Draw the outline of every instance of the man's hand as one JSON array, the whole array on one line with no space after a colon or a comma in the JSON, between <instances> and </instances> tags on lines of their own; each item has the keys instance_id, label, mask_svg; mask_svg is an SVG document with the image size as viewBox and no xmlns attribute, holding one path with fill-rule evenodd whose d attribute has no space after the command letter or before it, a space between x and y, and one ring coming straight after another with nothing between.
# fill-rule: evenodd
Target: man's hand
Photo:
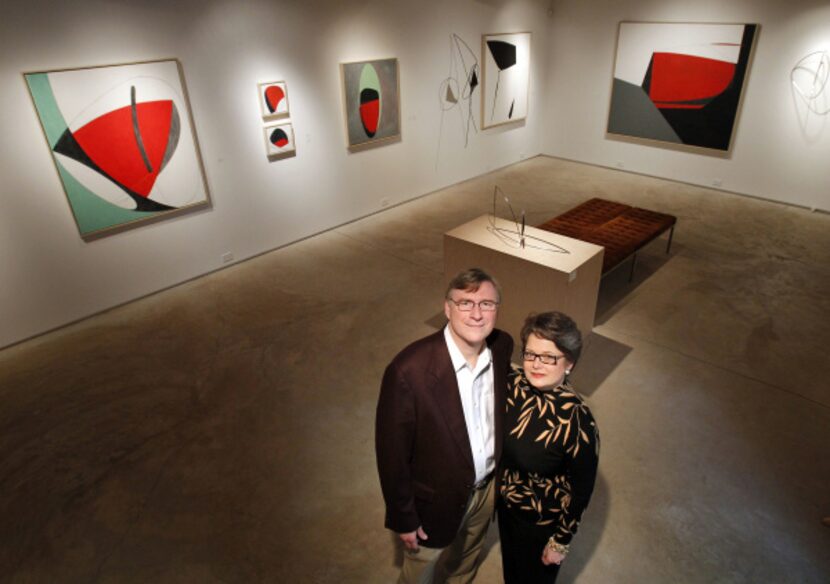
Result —
<instances>
[{"instance_id":1,"label":"man's hand","mask_svg":"<svg viewBox=\"0 0 830 584\"><path fill-rule=\"evenodd\" d=\"M417 530L412 532L398 534L406 549L412 551L417 552L419 549L418 539L423 540L427 540L428 538L427 534L423 531L422 527L419 526Z\"/></svg>"}]
</instances>

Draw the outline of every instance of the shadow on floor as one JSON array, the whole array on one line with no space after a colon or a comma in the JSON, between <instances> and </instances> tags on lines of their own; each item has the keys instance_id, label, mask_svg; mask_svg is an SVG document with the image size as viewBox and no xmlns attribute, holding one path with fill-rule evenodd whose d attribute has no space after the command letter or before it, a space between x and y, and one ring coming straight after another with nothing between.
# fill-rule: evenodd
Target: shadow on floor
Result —
<instances>
[{"instance_id":1,"label":"shadow on floor","mask_svg":"<svg viewBox=\"0 0 830 584\"><path fill-rule=\"evenodd\" d=\"M604 324L614 316L619 310L625 306L627 300L633 293L676 255L682 251L682 246L673 242L671 254L664 253L665 247L661 250L659 245L660 240L649 245L646 251L639 251L633 277L629 282L629 277L631 270L632 260L628 259L607 274L601 279L596 311L595 326Z\"/></svg>"},{"instance_id":2,"label":"shadow on floor","mask_svg":"<svg viewBox=\"0 0 830 584\"><path fill-rule=\"evenodd\" d=\"M573 369L572 380L573 386L580 395L590 397L597 389L613 372L631 351L631 347L593 332L587 338L584 342L582 355L578 363Z\"/></svg>"},{"instance_id":3,"label":"shadow on floor","mask_svg":"<svg viewBox=\"0 0 830 584\"><path fill-rule=\"evenodd\" d=\"M557 584L569 584L576 581L583 570L588 564L597 549L608 518L610 506L610 492L606 481L600 471L597 477L591 501L583 516L579 529L570 546L570 551L567 558L563 563L557 580ZM600 466L602 461L600 457Z\"/></svg>"}]
</instances>

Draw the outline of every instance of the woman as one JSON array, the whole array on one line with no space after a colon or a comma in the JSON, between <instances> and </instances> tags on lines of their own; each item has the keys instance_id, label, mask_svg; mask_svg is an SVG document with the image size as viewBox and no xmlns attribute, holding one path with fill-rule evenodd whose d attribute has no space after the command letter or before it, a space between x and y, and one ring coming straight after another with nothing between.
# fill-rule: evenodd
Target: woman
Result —
<instances>
[{"instance_id":1,"label":"woman","mask_svg":"<svg viewBox=\"0 0 830 584\"><path fill-rule=\"evenodd\" d=\"M553 583L593 491L598 461L599 437L592 414L579 395L572 390L567 377L579 358L582 344L580 332L571 318L559 311L528 316L521 332L523 368L514 368L508 379L508 398L502 459L498 516L505 584Z\"/></svg>"}]
</instances>

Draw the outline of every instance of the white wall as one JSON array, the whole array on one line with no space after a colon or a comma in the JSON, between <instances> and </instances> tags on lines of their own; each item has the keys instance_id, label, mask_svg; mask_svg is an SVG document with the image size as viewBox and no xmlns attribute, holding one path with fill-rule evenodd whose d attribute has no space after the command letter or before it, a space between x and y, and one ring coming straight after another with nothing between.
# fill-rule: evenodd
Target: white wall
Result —
<instances>
[{"instance_id":1,"label":"white wall","mask_svg":"<svg viewBox=\"0 0 830 584\"><path fill-rule=\"evenodd\" d=\"M830 116L809 115L790 87L790 68L804 55L818 49L830 49L830 4L825 0L800 0L789 2L774 0L591 0L555 0L553 17L550 21L549 59L550 67L546 96L547 128L543 138L543 150L546 154L707 186L720 179L723 189L812 208L830 210ZM623 20L651 21L760 23L760 28L729 159L622 141L605 136L609 106L618 23Z\"/></svg>"},{"instance_id":2,"label":"white wall","mask_svg":"<svg viewBox=\"0 0 830 584\"><path fill-rule=\"evenodd\" d=\"M122 2L83 0L70 3L16 0L5 3L0 24L0 225L0 347L221 267L220 255L230 250L238 261L379 210L383 197L395 204L541 152L540 106L548 67L546 59L547 4L538 0L425 0L417 3L395 0L339 2L335 0L165 1ZM88 243L80 239L21 73L27 72L156 59L176 56L182 62L214 208L145 226ZM528 122L475 134L465 149L459 128L447 117L439 160L437 147L440 118L438 87L449 67L449 34L458 33L478 52L482 33L533 31L531 86ZM339 62L397 56L401 72L402 141L359 153L347 153L339 74ZM269 163L265 155L256 92L256 82L286 79L298 153L297 157Z\"/></svg>"}]
</instances>

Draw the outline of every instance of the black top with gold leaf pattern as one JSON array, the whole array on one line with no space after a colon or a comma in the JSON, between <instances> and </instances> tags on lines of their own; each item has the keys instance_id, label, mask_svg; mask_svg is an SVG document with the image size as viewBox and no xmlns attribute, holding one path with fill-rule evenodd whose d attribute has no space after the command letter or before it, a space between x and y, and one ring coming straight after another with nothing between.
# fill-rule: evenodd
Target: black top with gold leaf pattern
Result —
<instances>
[{"instance_id":1,"label":"black top with gold leaf pattern","mask_svg":"<svg viewBox=\"0 0 830 584\"><path fill-rule=\"evenodd\" d=\"M511 512L538 526L549 526L556 542L567 545L577 530L582 514L590 499L596 478L599 448L599 434L591 412L580 396L565 382L552 390L542 391L531 386L521 368L514 366L508 377L508 395L505 425L508 431L503 448L500 492L503 503Z\"/></svg>"}]
</instances>

